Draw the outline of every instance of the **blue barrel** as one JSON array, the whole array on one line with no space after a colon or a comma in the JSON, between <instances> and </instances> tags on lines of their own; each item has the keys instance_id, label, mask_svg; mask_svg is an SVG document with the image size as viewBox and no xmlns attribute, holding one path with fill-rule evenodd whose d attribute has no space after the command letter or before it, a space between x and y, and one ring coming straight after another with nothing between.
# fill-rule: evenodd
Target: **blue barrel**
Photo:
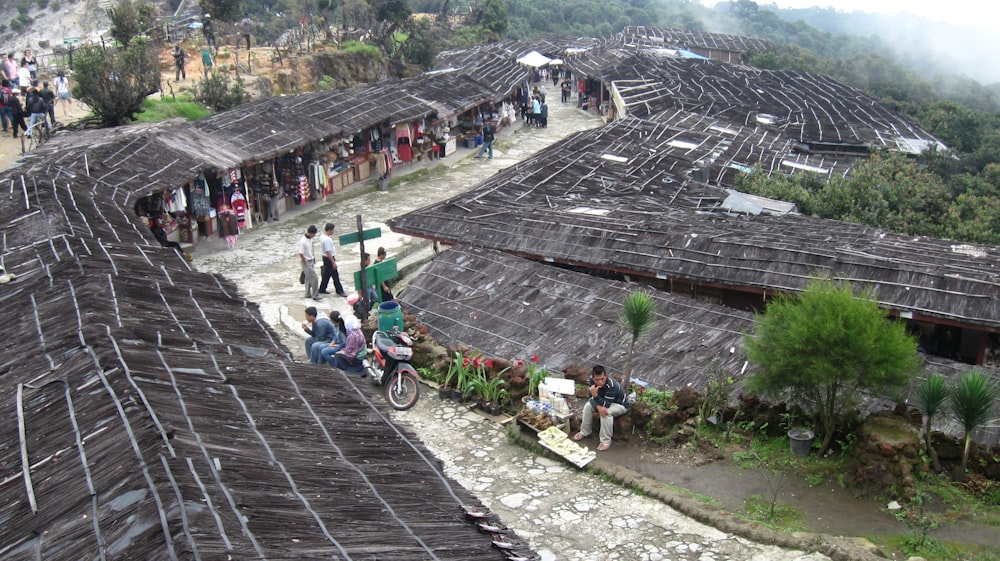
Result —
<instances>
[{"instance_id":1,"label":"blue barrel","mask_svg":"<svg viewBox=\"0 0 1000 561\"><path fill-rule=\"evenodd\" d=\"M379 330L385 332L391 332L395 330L404 331L403 315L399 303L392 301L380 303L377 311L378 325Z\"/></svg>"}]
</instances>

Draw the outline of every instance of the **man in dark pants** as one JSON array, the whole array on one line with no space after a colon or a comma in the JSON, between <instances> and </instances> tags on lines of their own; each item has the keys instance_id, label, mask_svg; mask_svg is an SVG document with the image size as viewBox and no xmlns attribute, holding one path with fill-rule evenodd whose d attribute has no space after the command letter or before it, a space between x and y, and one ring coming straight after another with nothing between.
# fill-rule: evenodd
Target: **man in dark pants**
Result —
<instances>
[{"instance_id":1,"label":"man in dark pants","mask_svg":"<svg viewBox=\"0 0 1000 561\"><path fill-rule=\"evenodd\" d=\"M346 297L339 275L337 267L335 245L333 237L333 232L335 227L333 223L325 223L324 232L320 239L323 265L322 270L322 280L319 289L319 293L324 294L328 294L327 289L329 281L333 279L335 291L339 296Z\"/></svg>"}]
</instances>

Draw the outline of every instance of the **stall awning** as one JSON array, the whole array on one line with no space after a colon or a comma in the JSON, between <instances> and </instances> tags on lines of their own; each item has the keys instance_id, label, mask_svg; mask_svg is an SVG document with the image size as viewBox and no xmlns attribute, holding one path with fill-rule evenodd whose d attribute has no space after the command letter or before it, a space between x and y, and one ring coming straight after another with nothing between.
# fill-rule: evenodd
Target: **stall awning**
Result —
<instances>
[{"instance_id":1,"label":"stall awning","mask_svg":"<svg viewBox=\"0 0 1000 561\"><path fill-rule=\"evenodd\" d=\"M518 63L534 67L539 67L547 64L552 60L536 51L532 51L517 59Z\"/></svg>"}]
</instances>

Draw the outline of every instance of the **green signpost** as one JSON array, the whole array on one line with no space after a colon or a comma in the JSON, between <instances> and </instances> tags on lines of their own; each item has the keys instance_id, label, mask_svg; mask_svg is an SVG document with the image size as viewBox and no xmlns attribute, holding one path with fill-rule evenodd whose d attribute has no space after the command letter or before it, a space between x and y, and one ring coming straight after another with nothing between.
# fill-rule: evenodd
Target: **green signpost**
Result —
<instances>
[{"instance_id":1,"label":"green signpost","mask_svg":"<svg viewBox=\"0 0 1000 561\"><path fill-rule=\"evenodd\" d=\"M364 267L354 274L355 289L359 290L365 301L365 311L369 309L372 303L368 302L367 291L361 289L369 287L379 287L382 282L396 278L398 274L395 258ZM362 226L362 217L357 215L357 232L350 233L339 236L338 240L341 246L356 243L360 243L360 252L363 256L365 252L364 241L381 237L381 228L375 228L364 230ZM381 290L375 289L376 299L381 303Z\"/></svg>"}]
</instances>

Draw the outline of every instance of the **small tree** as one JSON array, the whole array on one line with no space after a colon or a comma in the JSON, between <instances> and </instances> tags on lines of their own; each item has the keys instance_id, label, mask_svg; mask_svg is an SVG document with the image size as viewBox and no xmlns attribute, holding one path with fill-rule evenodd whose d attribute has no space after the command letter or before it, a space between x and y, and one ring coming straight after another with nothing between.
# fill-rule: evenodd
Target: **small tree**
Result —
<instances>
[{"instance_id":1,"label":"small tree","mask_svg":"<svg viewBox=\"0 0 1000 561\"><path fill-rule=\"evenodd\" d=\"M619 325L625 329L630 337L626 359L625 374L623 385L623 389L628 392L631 382L635 344L639 338L649 332L655 325L655 304L653 298L645 293L635 292L626 296L622 313L619 318Z\"/></svg>"},{"instance_id":2,"label":"small tree","mask_svg":"<svg viewBox=\"0 0 1000 561\"><path fill-rule=\"evenodd\" d=\"M844 412L856 406L860 390L888 394L891 389L904 386L920 365L915 340L906 333L904 324L889 320L869 296L856 297L847 283L836 284L828 279L813 280L798 297L781 296L769 305L765 314L756 316L753 335L745 338L744 343L748 358L756 364L756 372L745 381L751 391L788 399L810 414L821 430L823 438L818 455L824 454L832 441L839 421Z\"/></svg>"},{"instance_id":3,"label":"small tree","mask_svg":"<svg viewBox=\"0 0 1000 561\"><path fill-rule=\"evenodd\" d=\"M193 88L193 98L216 112L230 109L250 101L251 97L238 74L231 85L225 76L215 74L199 81Z\"/></svg>"},{"instance_id":4,"label":"small tree","mask_svg":"<svg viewBox=\"0 0 1000 561\"><path fill-rule=\"evenodd\" d=\"M951 404L953 413L965 431L965 440L960 472L964 474L966 468L971 445L971 433L978 427L987 423L994 403L1000 391L997 383L984 373L973 370L961 377L951 397Z\"/></svg>"},{"instance_id":5,"label":"small tree","mask_svg":"<svg viewBox=\"0 0 1000 561\"><path fill-rule=\"evenodd\" d=\"M135 39L148 32L156 15L155 10L151 4L130 0L119 0L113 5L105 10L111 22L109 33L113 39L119 43L123 48L127 48Z\"/></svg>"},{"instance_id":6,"label":"small tree","mask_svg":"<svg viewBox=\"0 0 1000 561\"><path fill-rule=\"evenodd\" d=\"M74 57L76 85L72 94L94 110L95 118L102 126L116 126L135 120L135 116L142 111L142 104L146 97L160 89L160 73L158 63L146 39L136 39L128 47L117 49L98 46L87 46L80 49Z\"/></svg>"},{"instance_id":7,"label":"small tree","mask_svg":"<svg viewBox=\"0 0 1000 561\"><path fill-rule=\"evenodd\" d=\"M934 416L942 410L948 398L949 391L944 377L938 374L930 374L918 387L916 393L916 405L924 417L924 431L925 445L935 470L940 470L939 460L931 441L931 429Z\"/></svg>"}]
</instances>

